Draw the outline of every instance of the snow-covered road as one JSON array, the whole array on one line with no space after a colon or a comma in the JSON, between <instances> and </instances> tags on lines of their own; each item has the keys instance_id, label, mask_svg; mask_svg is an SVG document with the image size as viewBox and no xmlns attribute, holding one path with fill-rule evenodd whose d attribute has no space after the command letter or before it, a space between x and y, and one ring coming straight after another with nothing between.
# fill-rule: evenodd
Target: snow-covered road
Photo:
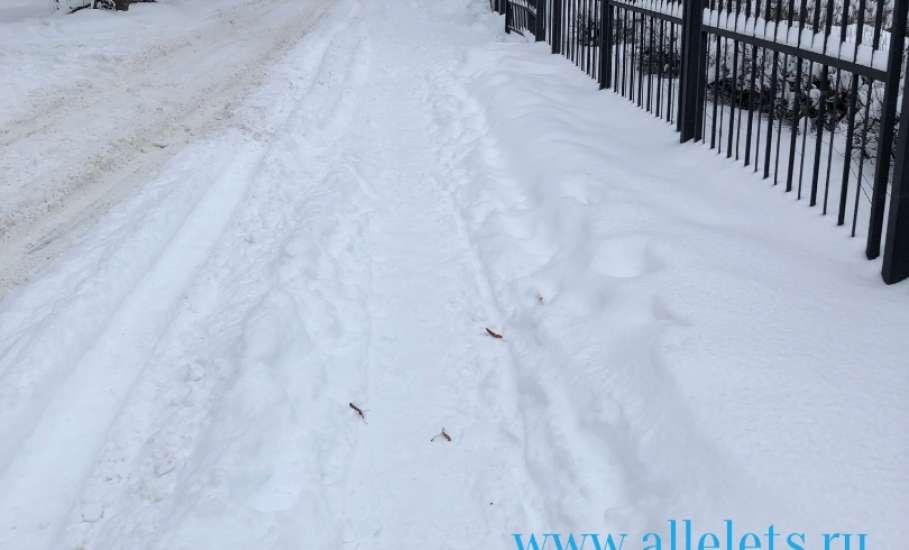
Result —
<instances>
[{"instance_id":1,"label":"snow-covered road","mask_svg":"<svg viewBox=\"0 0 909 550\"><path fill-rule=\"evenodd\" d=\"M679 145L662 123L603 92L565 61L503 34L484 0L302 3L328 10L273 65L223 124L191 140L72 242L46 272L0 301L0 550L161 550L513 548L512 532L664 530L668 518L692 518L717 531L727 517L756 532L772 522L794 531L830 528L871 533L877 549L897 550L909 533L902 517L909 501L905 348L907 286L882 287L873 264L860 261L860 246L705 148ZM363 422L348 404L365 409Z\"/></svg>"},{"instance_id":2,"label":"snow-covered road","mask_svg":"<svg viewBox=\"0 0 909 550\"><path fill-rule=\"evenodd\" d=\"M138 4L127 14L94 11L0 22L0 71L6 80L0 98L0 244L5 252L0 259L0 297L12 286L31 277L70 246L73 239L97 221L109 209L157 174L161 166L186 145L236 124L235 109L249 90L262 84L265 69L282 56L314 24L332 1L271 0L267 2L236 0L203 3L167 0L155 5Z\"/></svg>"}]
</instances>

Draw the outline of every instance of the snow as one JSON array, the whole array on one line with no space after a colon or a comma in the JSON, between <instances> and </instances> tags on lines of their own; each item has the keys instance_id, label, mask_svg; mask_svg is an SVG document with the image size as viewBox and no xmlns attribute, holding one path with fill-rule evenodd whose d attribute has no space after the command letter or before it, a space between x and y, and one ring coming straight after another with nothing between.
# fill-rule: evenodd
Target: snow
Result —
<instances>
[{"instance_id":1,"label":"snow","mask_svg":"<svg viewBox=\"0 0 909 550\"><path fill-rule=\"evenodd\" d=\"M231 128L234 106L263 80L265 69L288 50L317 19L328 4L328 0L301 3L296 0L275 0L268 3L227 0L203 3L165 0L154 4L136 4L127 14L90 9L71 15L58 14L23 22L0 23L0 69L7 85L0 92L0 239L5 252L0 258L0 293L34 275L47 261L59 257L73 241L82 222L98 220L105 211L151 177L186 144Z\"/></svg>"},{"instance_id":2,"label":"snow","mask_svg":"<svg viewBox=\"0 0 909 550\"><path fill-rule=\"evenodd\" d=\"M870 533L871 548L894 550L908 537L906 459L908 286L881 284L878 263L863 261L859 241L749 172L697 144L680 146L671 128L597 85L545 46L506 36L485 0L298 3L299 32L244 93L231 94L229 115L176 142L156 170L141 171L112 205L69 237L61 254L0 301L0 550L84 549L513 548L512 532L660 531L674 517L720 532L723 518L760 532L771 522L815 541L821 529ZM286 36L260 32L248 41L219 40L224 60L250 47L262 51ZM199 8L198 23L226 33L216 12ZM72 69L89 80L100 68L86 65ZM25 162L3 154L12 170Z\"/></svg>"},{"instance_id":3,"label":"snow","mask_svg":"<svg viewBox=\"0 0 909 550\"><path fill-rule=\"evenodd\" d=\"M16 22L33 18L37 18L47 16L55 11L55 7L49 3L36 2L32 0L5 0L0 7L0 22Z\"/></svg>"},{"instance_id":4,"label":"snow","mask_svg":"<svg viewBox=\"0 0 909 550\"><path fill-rule=\"evenodd\" d=\"M869 23L863 28L862 37L864 43L857 43L858 31L856 24L848 25L846 33L846 40L840 42L841 26L832 24L828 40L824 32L813 32L810 23L804 25L800 32L800 22L775 21L756 15L749 17L743 12L737 15L729 10L704 8L703 24L710 27L731 31L763 39L771 42L804 49L879 70L886 70L890 39L890 31L881 31L877 48L867 45L873 41L874 29L873 23ZM637 0L633 2L618 1L618 5L626 5L681 19L683 15L683 4L679 2L667 2L659 0Z\"/></svg>"}]
</instances>

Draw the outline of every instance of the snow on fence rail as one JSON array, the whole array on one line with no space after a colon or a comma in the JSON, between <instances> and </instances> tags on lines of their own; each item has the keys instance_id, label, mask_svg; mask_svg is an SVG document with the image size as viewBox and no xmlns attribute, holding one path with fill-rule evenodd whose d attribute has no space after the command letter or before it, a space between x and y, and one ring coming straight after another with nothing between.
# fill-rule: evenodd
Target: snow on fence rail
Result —
<instances>
[{"instance_id":1,"label":"snow on fence rail","mask_svg":"<svg viewBox=\"0 0 909 550\"><path fill-rule=\"evenodd\" d=\"M909 149L909 124L899 126L902 115L909 116L909 93L901 100L908 0L489 0L492 9L505 15L505 28L550 43L553 52L564 55L601 84L675 126L682 141L700 141L753 170L827 214L836 214L837 225L849 225L851 235L866 234L866 257L875 259L883 252L883 279L889 284L909 277Z\"/></svg>"}]
</instances>

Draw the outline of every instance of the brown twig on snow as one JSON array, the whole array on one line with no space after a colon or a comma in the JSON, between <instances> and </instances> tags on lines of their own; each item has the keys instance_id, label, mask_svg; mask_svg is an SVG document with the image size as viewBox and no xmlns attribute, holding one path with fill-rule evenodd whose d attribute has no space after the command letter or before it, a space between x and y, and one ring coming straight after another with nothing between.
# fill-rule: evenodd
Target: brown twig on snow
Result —
<instances>
[{"instance_id":1,"label":"brown twig on snow","mask_svg":"<svg viewBox=\"0 0 909 550\"><path fill-rule=\"evenodd\" d=\"M443 427L441 432L435 436L431 439L431 442L435 442L440 437L445 439L446 441L451 442L452 440L451 436L446 432L444 427Z\"/></svg>"},{"instance_id":2,"label":"brown twig on snow","mask_svg":"<svg viewBox=\"0 0 909 550\"><path fill-rule=\"evenodd\" d=\"M502 339L504 338L502 334L497 333L488 328L485 329L488 335L496 339Z\"/></svg>"},{"instance_id":3,"label":"brown twig on snow","mask_svg":"<svg viewBox=\"0 0 909 550\"><path fill-rule=\"evenodd\" d=\"M364 423L367 423L366 417L364 411L356 405L350 401L349 406L349 407L355 411L358 416L362 419Z\"/></svg>"}]
</instances>

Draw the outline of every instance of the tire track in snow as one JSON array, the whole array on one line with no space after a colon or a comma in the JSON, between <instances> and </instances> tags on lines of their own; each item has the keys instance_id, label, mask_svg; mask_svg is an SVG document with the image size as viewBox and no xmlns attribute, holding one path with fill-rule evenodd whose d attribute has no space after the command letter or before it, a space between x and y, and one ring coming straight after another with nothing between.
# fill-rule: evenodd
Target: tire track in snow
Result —
<instances>
[{"instance_id":1,"label":"tire track in snow","mask_svg":"<svg viewBox=\"0 0 909 550\"><path fill-rule=\"evenodd\" d=\"M170 165L171 169L144 194L109 216L111 223L81 241L77 254L70 254L66 268L50 274L31 292L11 298L12 305L0 313L0 376L14 383L0 386L0 426L4 427L3 433L11 433L14 426L28 423L18 418L7 426L2 423L18 405L44 393L42 387L61 375L67 367L55 362L61 354L76 358L87 342L96 340L119 305L149 269L184 221L192 215L192 209L213 182L210 173L198 173L198 165L218 166L226 161L221 150L243 149L234 133L223 138L192 148ZM315 41L305 49L311 73L318 75L331 41ZM299 108L282 113L283 105L271 105L271 111L278 111L279 125L266 134L256 130L250 137L257 140L271 139L288 126L288 121ZM254 124L269 127L273 114L255 111L247 116L262 115ZM0 466L4 463L6 453L0 445ZM44 353L47 348L58 348L59 354ZM49 301L46 296L64 297ZM306 86L316 86L317 82L311 81Z\"/></svg>"},{"instance_id":2,"label":"tire track in snow","mask_svg":"<svg viewBox=\"0 0 909 550\"><path fill-rule=\"evenodd\" d=\"M16 525L23 512L27 511L38 525L49 525L64 512L76 491L121 400L134 381L137 357L145 357L152 351L171 320L181 295L190 284L226 227L245 193L252 174L258 167L259 151L243 152L219 177L206 196L193 210L168 243L162 254L109 320L98 338L74 364L70 373L44 409L28 437L18 445L17 454L4 470L0 488L0 517ZM14 530L7 527L3 543L16 548L42 547L51 533L18 528Z\"/></svg>"},{"instance_id":3,"label":"tire track in snow","mask_svg":"<svg viewBox=\"0 0 909 550\"><path fill-rule=\"evenodd\" d=\"M215 179L209 174L199 175L199 185L189 185L183 190L169 189L187 175L187 164L176 164L173 175L156 185L131 208L127 208L114 217L114 229L103 236L104 243L73 257L74 269L63 270L33 292L22 296L0 318L5 343L0 365L5 383L0 389L2 412L0 423L5 434L11 434L3 442L0 464L6 467L21 438L32 431L36 416L35 402L46 404L51 397L51 386L71 370L73 361L79 361L106 330L111 330L112 319L128 300L131 293L160 259L182 226L188 223L195 208L203 202ZM72 298L47 300L62 286ZM203 148L201 158L217 163L224 161ZM160 206L159 201L176 201L165 207Z\"/></svg>"},{"instance_id":4,"label":"tire track in snow","mask_svg":"<svg viewBox=\"0 0 909 550\"><path fill-rule=\"evenodd\" d=\"M233 106L263 81L263 69L279 58L313 26L332 0L315 0L304 5L282 0L265 6L260 2L233 3L228 9L219 10L195 27L191 26L175 32L170 43L148 43L141 53L70 87L49 90L49 99L30 106L32 112L1 124L0 131L0 197L0 241L6 253L0 260L0 298L58 258L78 235L82 235L113 207L136 193L142 182L158 176L160 168L200 136L214 137L239 119Z\"/></svg>"},{"instance_id":5,"label":"tire track in snow","mask_svg":"<svg viewBox=\"0 0 909 550\"><path fill-rule=\"evenodd\" d=\"M284 517L300 498L294 491L322 486L317 478L306 484L307 474L322 462L305 451L325 444L308 442L297 416L317 425L317 418L338 418L338 404L321 401L316 408L296 404L300 396L328 386L316 361L325 353L319 328L332 311L332 293L307 294L313 262L334 273L341 244L330 247L327 255L306 245L306 241L345 241L349 224L334 216L350 185L335 173L337 138L352 120L351 90L335 94L342 84L356 84L361 63L350 66L340 61L364 58L350 27L350 12L340 12L300 52L307 83L290 101L298 105L283 127L268 133L273 143L266 154L266 173L259 176L235 232L213 261L215 277L195 288L138 390L112 432L106 452L83 492L83 503L71 518L66 541L105 548L195 548L247 524L219 546L245 548L294 538L298 531L283 526L297 523ZM246 476L262 476L266 471L271 481L247 488ZM221 508L217 520L207 512L216 501ZM164 400L162 406L146 411L146 403ZM105 515L85 523L84 512ZM301 437L300 444L288 447L286 441ZM297 289L301 273L306 284ZM307 468L297 468L303 458Z\"/></svg>"},{"instance_id":6,"label":"tire track in snow","mask_svg":"<svg viewBox=\"0 0 909 550\"><path fill-rule=\"evenodd\" d=\"M71 504L93 459L102 466L113 462L107 456L94 457L109 428L117 429L114 413L124 414L118 407L133 388L140 393L148 388L137 387L135 381L142 369L167 367L149 362L152 351L167 351L172 339L182 336L169 329L186 309L190 287L204 265L207 280L216 260L211 251L224 246L225 229L236 224L235 206L252 218L283 213L285 220L297 214L291 207L301 201L299 190L288 189L286 184L270 194L271 204L250 205L246 194L265 152L249 141L217 143L237 154L232 168L210 189L197 207L175 209L184 216L179 224L169 215L157 220L151 235L165 246L154 266L138 283L115 284L123 303L111 299L108 316L102 313L93 339L95 344L75 367L67 366L65 354L46 354L46 342L54 336L53 327L66 327L72 316L84 315L92 300L78 301L60 307L70 315L44 308L47 315L32 326L40 336L29 343L18 337L7 349L16 356L4 355L9 368L21 372L30 368L29 357L50 363L48 380L68 370L71 386L46 387L39 394L32 391L21 394L22 412L35 416L36 430L23 429L21 434L30 434L22 449L9 440L9 450L19 451L4 470L0 484L5 490L0 500L4 525L0 531L0 545L25 549L47 547L59 529L54 522ZM111 280L86 269L123 270L124 263L111 261L119 255L127 261L143 255L142 238L133 235L137 224L133 220L114 234L113 244L96 257L97 267L75 259L72 263L90 296L101 291L92 280ZM310 91L333 79L345 81L345 73L332 74L339 56L356 50L345 49L332 52L330 39L308 57L314 64ZM300 103L290 117L297 126L312 116L326 124L342 125L345 117L337 114L339 97L320 95L330 102L311 109ZM104 515L103 502L91 497L80 506L74 521L98 522ZM136 453L135 433L126 428L125 441L108 442L104 450L123 454L120 445L127 448L125 459ZM171 209L182 197L180 193L162 194L150 209L160 211ZM282 162L286 155L275 150L296 144L280 141L270 148L274 159ZM36 411L34 397L47 394L43 413ZM335 36L345 29L344 23L335 23L326 34ZM302 176L298 164L284 176ZM61 464L60 451L75 449ZM146 272L142 262L128 273ZM162 220L171 230L160 238ZM219 266L232 274L238 266ZM86 340L76 337L69 343L73 346ZM15 420L14 416L4 414L3 421ZM259 180L261 184L274 185L275 181ZM177 177L196 177L191 171ZM165 471L171 457L163 457ZM135 539L123 547L135 548ZM31 297L26 294L20 301L28 303ZM328 65L325 56L335 57ZM123 252L132 249L132 258ZM288 120L284 132L290 133Z\"/></svg>"}]
</instances>

